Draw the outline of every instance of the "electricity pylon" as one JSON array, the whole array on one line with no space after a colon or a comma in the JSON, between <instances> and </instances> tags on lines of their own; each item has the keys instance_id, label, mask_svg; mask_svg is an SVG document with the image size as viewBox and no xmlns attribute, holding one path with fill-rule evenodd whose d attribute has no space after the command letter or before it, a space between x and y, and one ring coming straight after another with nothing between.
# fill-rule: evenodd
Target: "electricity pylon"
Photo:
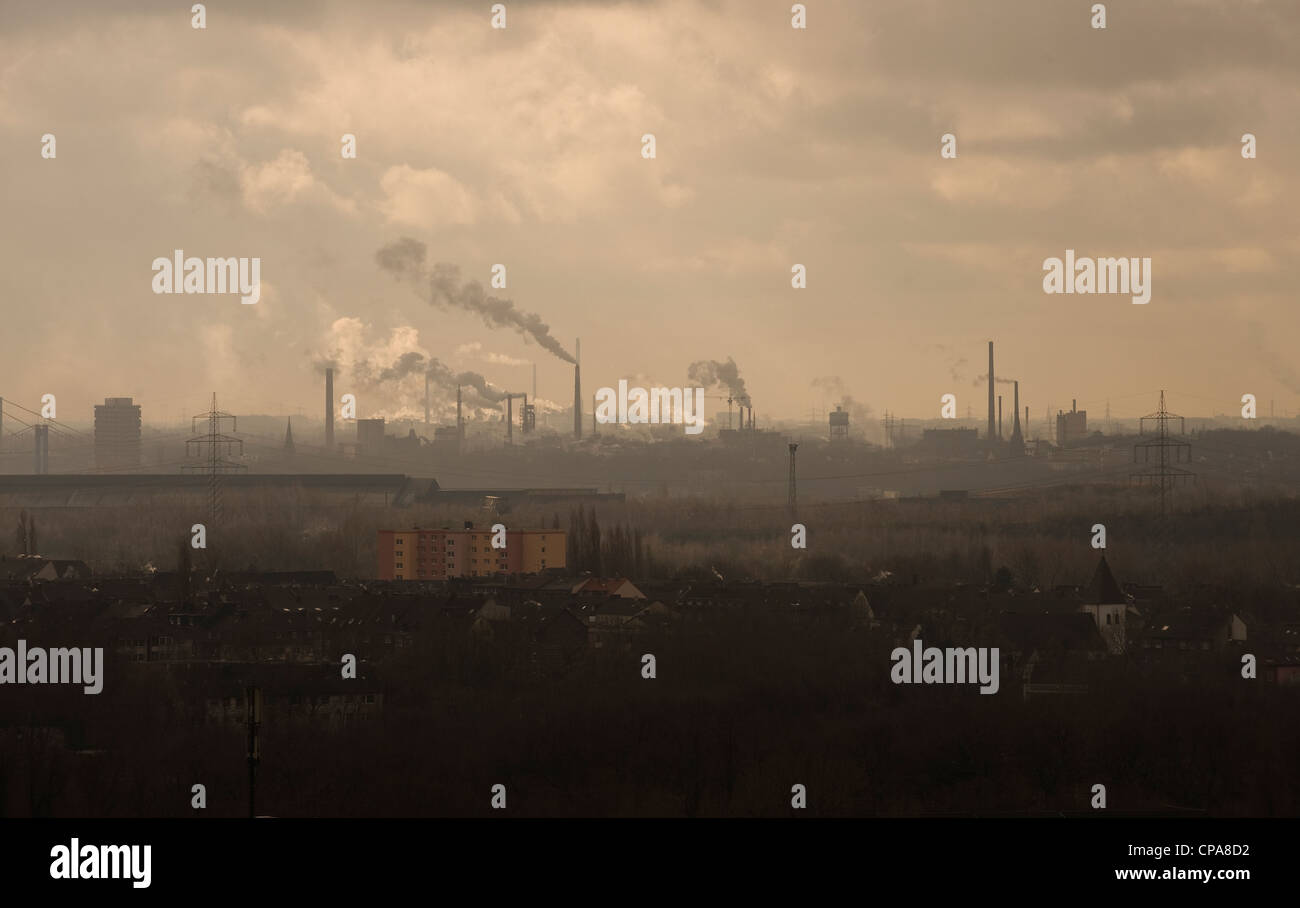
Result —
<instances>
[{"instance_id":1,"label":"electricity pylon","mask_svg":"<svg viewBox=\"0 0 1300 908\"><path fill-rule=\"evenodd\" d=\"M1146 426L1149 421L1155 423L1154 434L1147 441L1140 441L1134 444L1134 464L1139 462L1138 454L1142 453L1142 463L1152 464L1152 451L1156 454L1155 466L1132 474L1132 478L1141 484L1157 486L1159 490L1161 515L1165 514L1167 490L1174 488L1178 482L1192 480L1195 475L1192 471L1179 468L1170 464L1191 463L1191 444L1180 439L1184 433L1184 418L1168 412L1165 406L1165 393L1162 389L1160 393L1160 404L1157 412L1142 417L1140 423L1140 435L1147 436ZM1176 418L1180 424L1177 436L1172 436L1167 424Z\"/></svg>"},{"instance_id":2,"label":"electricity pylon","mask_svg":"<svg viewBox=\"0 0 1300 908\"><path fill-rule=\"evenodd\" d=\"M204 472L209 474L209 513L210 528L218 525L221 512L219 476L226 473L235 473L248 470L245 465L223 459L220 454L224 446L226 454L232 454L237 447L239 455L243 454L243 442L239 438L222 434L221 425L223 420L230 420L232 432L236 431L236 416L217 410L216 395L214 391L210 412L192 417L192 431L197 431L198 420L207 420L208 433L186 440L186 457L190 456L192 450L204 458L204 463L182 465L182 472Z\"/></svg>"}]
</instances>

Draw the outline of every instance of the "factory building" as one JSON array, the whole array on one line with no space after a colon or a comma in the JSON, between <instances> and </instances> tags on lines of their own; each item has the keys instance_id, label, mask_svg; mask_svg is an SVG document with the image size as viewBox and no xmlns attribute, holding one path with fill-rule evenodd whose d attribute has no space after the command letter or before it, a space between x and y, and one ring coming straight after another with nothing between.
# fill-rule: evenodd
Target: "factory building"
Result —
<instances>
[{"instance_id":1,"label":"factory building","mask_svg":"<svg viewBox=\"0 0 1300 908\"><path fill-rule=\"evenodd\" d=\"M1077 411L1077 400L1074 400L1070 413L1058 412L1056 430L1057 446L1064 447L1083 439L1087 434L1087 424L1086 411Z\"/></svg>"},{"instance_id":2,"label":"factory building","mask_svg":"<svg viewBox=\"0 0 1300 908\"><path fill-rule=\"evenodd\" d=\"M981 447L977 430L973 428L928 428L923 430L921 439L916 446L916 452L947 458L967 458L980 455Z\"/></svg>"},{"instance_id":3,"label":"factory building","mask_svg":"<svg viewBox=\"0 0 1300 908\"><path fill-rule=\"evenodd\" d=\"M139 468L141 457L141 408L129 397L105 398L105 404L94 406L94 449L96 470Z\"/></svg>"},{"instance_id":4,"label":"factory building","mask_svg":"<svg viewBox=\"0 0 1300 908\"><path fill-rule=\"evenodd\" d=\"M385 420L382 418L356 419L356 438L360 454L371 456L378 456L382 454L385 446Z\"/></svg>"},{"instance_id":5,"label":"factory building","mask_svg":"<svg viewBox=\"0 0 1300 908\"><path fill-rule=\"evenodd\" d=\"M563 529L506 530L506 547L497 550L492 547L493 531L485 529L474 529L471 524L464 529L440 529L380 530L378 534L377 577L382 580L439 580L463 577L484 577L500 573L527 574L566 566L567 535Z\"/></svg>"}]
</instances>

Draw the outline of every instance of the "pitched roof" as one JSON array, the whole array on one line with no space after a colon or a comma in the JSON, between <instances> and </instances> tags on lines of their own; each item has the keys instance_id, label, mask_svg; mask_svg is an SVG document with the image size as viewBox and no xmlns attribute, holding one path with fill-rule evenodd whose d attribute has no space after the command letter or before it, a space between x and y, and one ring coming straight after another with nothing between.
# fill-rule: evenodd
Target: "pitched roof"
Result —
<instances>
[{"instance_id":1,"label":"pitched roof","mask_svg":"<svg viewBox=\"0 0 1300 908\"><path fill-rule=\"evenodd\" d=\"M1100 651L1104 649L1104 644L1092 619L1088 615L1076 612L1067 614L1045 613L1004 613L998 616L997 627L1016 648L1026 653L1036 650Z\"/></svg>"},{"instance_id":2,"label":"pitched roof","mask_svg":"<svg viewBox=\"0 0 1300 908\"><path fill-rule=\"evenodd\" d=\"M1127 602L1126 598L1109 567L1104 555L1103 555L1085 592L1085 601L1089 604L1122 604Z\"/></svg>"}]
</instances>

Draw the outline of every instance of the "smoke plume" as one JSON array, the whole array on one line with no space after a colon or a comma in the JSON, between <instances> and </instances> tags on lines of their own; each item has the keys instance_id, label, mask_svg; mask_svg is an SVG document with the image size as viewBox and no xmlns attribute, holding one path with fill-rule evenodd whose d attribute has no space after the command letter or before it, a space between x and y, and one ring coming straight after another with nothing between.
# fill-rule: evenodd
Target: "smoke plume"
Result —
<instances>
[{"instance_id":1,"label":"smoke plume","mask_svg":"<svg viewBox=\"0 0 1300 908\"><path fill-rule=\"evenodd\" d=\"M408 237L403 237L379 249L375 256L377 264L396 279L410 285L433 305L440 308L454 308L478 314L489 327L510 327L528 339L532 339L549 352L566 362L572 363L576 361L551 334L549 326L537 314L519 310L512 301L488 295L478 281L461 282L459 266L437 262L430 271L425 265L427 250L424 243Z\"/></svg>"},{"instance_id":2,"label":"smoke plume","mask_svg":"<svg viewBox=\"0 0 1300 908\"><path fill-rule=\"evenodd\" d=\"M871 420L873 411L870 405L859 402L849 393L846 385L839 376L828 376L813 379L811 383L812 387L822 391L832 397L839 397L838 406L850 414L851 424L864 429Z\"/></svg>"},{"instance_id":3,"label":"smoke plume","mask_svg":"<svg viewBox=\"0 0 1300 908\"><path fill-rule=\"evenodd\" d=\"M738 365L729 356L725 363L712 360L697 361L689 366L688 373L689 380L700 384L707 388L717 386L725 387L733 398L742 398L748 400L749 396L744 382L739 373Z\"/></svg>"}]
</instances>

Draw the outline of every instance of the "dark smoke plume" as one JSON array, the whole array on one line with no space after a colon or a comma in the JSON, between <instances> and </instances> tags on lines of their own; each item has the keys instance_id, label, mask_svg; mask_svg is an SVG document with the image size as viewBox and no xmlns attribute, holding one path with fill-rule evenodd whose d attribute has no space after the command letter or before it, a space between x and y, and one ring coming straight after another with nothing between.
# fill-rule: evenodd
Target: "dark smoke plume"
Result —
<instances>
[{"instance_id":1,"label":"dark smoke plume","mask_svg":"<svg viewBox=\"0 0 1300 908\"><path fill-rule=\"evenodd\" d=\"M858 402L848 391L847 387L839 376L827 376L813 379L811 383L812 387L822 391L833 397L839 396L838 406L850 414L852 422L860 427L865 427L872 417L873 411L870 405Z\"/></svg>"},{"instance_id":2,"label":"dark smoke plume","mask_svg":"<svg viewBox=\"0 0 1300 908\"><path fill-rule=\"evenodd\" d=\"M498 403L504 399L505 392L492 385L483 375L473 371L455 372L436 358L427 358L419 352L409 351L388 367L379 368L367 360L360 360L353 364L351 372L355 380L365 385L375 385L404 380L408 376L426 374L429 378L431 387L452 396L458 386L465 392L489 403ZM316 362L335 366L336 361L332 358L318 357Z\"/></svg>"},{"instance_id":3,"label":"dark smoke plume","mask_svg":"<svg viewBox=\"0 0 1300 908\"><path fill-rule=\"evenodd\" d=\"M408 283L433 305L442 308L455 308L478 314L489 327L508 327L535 341L549 352L566 362L572 363L576 361L550 333L550 327L536 314L519 310L512 301L488 295L478 281L461 282L459 266L437 262L431 271L425 267L426 247L424 243L408 237L403 237L379 249L375 256L378 265L398 280Z\"/></svg>"},{"instance_id":4,"label":"dark smoke plume","mask_svg":"<svg viewBox=\"0 0 1300 908\"><path fill-rule=\"evenodd\" d=\"M422 369L426 358L420 353L412 351L402 354L395 364L382 370L377 377L377 382L385 382L399 380Z\"/></svg>"},{"instance_id":5,"label":"dark smoke plume","mask_svg":"<svg viewBox=\"0 0 1300 908\"><path fill-rule=\"evenodd\" d=\"M733 398L742 398L748 400L748 394L744 381L740 376L738 366L729 356L725 363L711 360L698 361L690 365L688 371L689 380L707 387L719 386L725 387Z\"/></svg>"}]
</instances>

